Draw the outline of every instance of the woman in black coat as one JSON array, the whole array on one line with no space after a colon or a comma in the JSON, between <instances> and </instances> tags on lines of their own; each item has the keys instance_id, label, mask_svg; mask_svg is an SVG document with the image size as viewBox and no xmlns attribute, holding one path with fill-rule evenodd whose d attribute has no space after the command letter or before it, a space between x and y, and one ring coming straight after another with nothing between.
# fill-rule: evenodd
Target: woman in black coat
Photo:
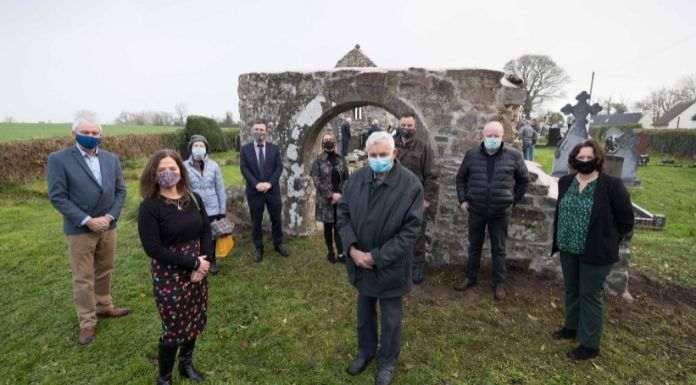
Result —
<instances>
[{"instance_id":1,"label":"woman in black coat","mask_svg":"<svg viewBox=\"0 0 696 385\"><path fill-rule=\"evenodd\" d=\"M604 152L596 140L590 139L577 144L569 154L568 164L575 172L560 178L558 184L559 191L554 222L553 252L559 251L565 286L565 322L563 328L553 333L554 340L577 338L581 345L566 353L569 358L581 360L593 358L598 355L602 330L603 308L602 297L603 285L614 263L618 261L619 245L633 230L634 217L629 194L620 178L610 176L602 172L605 160Z\"/></svg>"},{"instance_id":2,"label":"woman in black coat","mask_svg":"<svg viewBox=\"0 0 696 385\"><path fill-rule=\"evenodd\" d=\"M163 330L159 340L158 358L159 372L158 385L170 385L172 371L177 351L179 349L179 374L196 382L203 382L203 376L192 366L192 357L197 335L204 329L207 319L207 275L209 267L207 256L212 254L212 239L208 217L201 197L192 192L185 166L177 153L171 150L160 150L153 155L146 166L140 179L140 192L142 199L138 216L138 230L144 250L151 259L153 294L161 319Z\"/></svg>"}]
</instances>

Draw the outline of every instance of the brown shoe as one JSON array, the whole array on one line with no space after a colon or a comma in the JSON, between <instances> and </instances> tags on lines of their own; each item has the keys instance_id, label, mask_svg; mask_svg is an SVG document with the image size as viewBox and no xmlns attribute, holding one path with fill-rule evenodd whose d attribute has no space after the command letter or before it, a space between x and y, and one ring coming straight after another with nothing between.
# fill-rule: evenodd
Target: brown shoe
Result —
<instances>
[{"instance_id":1,"label":"brown shoe","mask_svg":"<svg viewBox=\"0 0 696 385\"><path fill-rule=\"evenodd\" d=\"M469 279L470 278L465 278L464 281L460 282L460 283L455 285L454 288L457 291L464 291L471 287L476 286L477 282L477 281Z\"/></svg>"},{"instance_id":2,"label":"brown shoe","mask_svg":"<svg viewBox=\"0 0 696 385\"><path fill-rule=\"evenodd\" d=\"M79 342L79 345L86 345L92 342L95 332L96 326L89 326L91 327L81 328L80 330L78 342Z\"/></svg>"},{"instance_id":3,"label":"brown shoe","mask_svg":"<svg viewBox=\"0 0 696 385\"><path fill-rule=\"evenodd\" d=\"M496 300L502 300L506 298L507 294L505 289L504 284L500 283L500 284L495 285L494 296Z\"/></svg>"},{"instance_id":4,"label":"brown shoe","mask_svg":"<svg viewBox=\"0 0 696 385\"><path fill-rule=\"evenodd\" d=\"M131 313L131 309L127 307L120 308L114 307L111 308L111 309L101 312L96 313L97 317L108 318L116 318L121 317L127 315Z\"/></svg>"}]
</instances>

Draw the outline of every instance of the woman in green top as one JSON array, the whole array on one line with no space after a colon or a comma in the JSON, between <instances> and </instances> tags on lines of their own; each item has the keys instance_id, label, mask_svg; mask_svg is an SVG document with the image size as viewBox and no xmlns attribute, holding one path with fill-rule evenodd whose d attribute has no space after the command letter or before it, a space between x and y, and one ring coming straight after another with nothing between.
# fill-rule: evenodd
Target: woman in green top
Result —
<instances>
[{"instance_id":1,"label":"woman in green top","mask_svg":"<svg viewBox=\"0 0 696 385\"><path fill-rule=\"evenodd\" d=\"M633 229L634 217L629 194L620 178L610 176L602 172L605 160L604 152L596 140L590 139L577 144L569 154L569 166L575 171L560 178L558 183L559 191L554 222L553 252L559 251L565 286L565 320L563 328L553 333L554 340L577 338L581 345L566 353L569 358L582 360L596 357L599 353L599 348L602 331L603 306L602 299L603 285L614 263L618 261L619 244Z\"/></svg>"}]
</instances>

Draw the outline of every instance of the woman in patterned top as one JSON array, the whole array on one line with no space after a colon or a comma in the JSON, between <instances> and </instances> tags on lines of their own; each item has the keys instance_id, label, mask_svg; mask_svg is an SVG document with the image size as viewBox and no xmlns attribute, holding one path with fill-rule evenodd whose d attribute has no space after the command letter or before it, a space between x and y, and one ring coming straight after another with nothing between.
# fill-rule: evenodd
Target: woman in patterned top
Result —
<instances>
[{"instance_id":1,"label":"woman in patterned top","mask_svg":"<svg viewBox=\"0 0 696 385\"><path fill-rule=\"evenodd\" d=\"M618 261L619 245L633 230L634 217L629 194L620 178L613 177L602 172L605 161L604 152L596 140L590 139L577 144L569 153L569 167L576 171L561 177L558 183L558 195L554 223L553 252L559 251L565 286L565 323L561 329L553 333L554 340L577 338L580 345L566 353L569 358L580 360L593 358L598 355L602 328L603 306L602 299L603 285L614 263Z\"/></svg>"},{"instance_id":2,"label":"woman in patterned top","mask_svg":"<svg viewBox=\"0 0 696 385\"><path fill-rule=\"evenodd\" d=\"M315 219L324 223L324 237L328 251L327 260L332 263L339 262L345 262L341 241L337 228L336 209L341 198L341 194L344 185L349 176L349 172L344 158L336 153L336 140L332 132L325 132L322 137L322 147L323 151L313 162L310 174L316 187L315 210ZM338 258L334 252L333 243L335 241Z\"/></svg>"},{"instance_id":3,"label":"woman in patterned top","mask_svg":"<svg viewBox=\"0 0 696 385\"><path fill-rule=\"evenodd\" d=\"M177 153L171 150L159 150L151 157L140 178L140 192L142 199L138 216L138 228L141 242L146 253L151 258L152 278L154 298L160 314L163 330L159 343L158 356L159 370L158 385L169 385L176 355L179 349L179 374L196 382L203 381L202 375L192 366L192 357L197 335L204 329L207 319L207 277L209 262L205 256L212 254L212 239L208 217L201 197L192 192L185 166Z\"/></svg>"}]
</instances>

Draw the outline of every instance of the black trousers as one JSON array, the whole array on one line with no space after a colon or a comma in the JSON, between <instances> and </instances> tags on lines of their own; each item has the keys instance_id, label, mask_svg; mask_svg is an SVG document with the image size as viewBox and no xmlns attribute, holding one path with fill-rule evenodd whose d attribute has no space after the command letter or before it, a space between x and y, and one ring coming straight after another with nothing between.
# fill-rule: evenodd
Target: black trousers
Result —
<instances>
[{"instance_id":1,"label":"black trousers","mask_svg":"<svg viewBox=\"0 0 696 385\"><path fill-rule=\"evenodd\" d=\"M425 258L426 244L426 238L425 233L427 225L427 221L424 214L422 226L419 233L414 245L413 250L413 269L424 269L426 262Z\"/></svg>"},{"instance_id":2,"label":"black trousers","mask_svg":"<svg viewBox=\"0 0 696 385\"><path fill-rule=\"evenodd\" d=\"M333 242L336 246L336 251L339 255L343 254L343 250L340 235L337 228L337 205L333 205L334 217L334 222L332 223L324 222L324 237L328 252L334 254Z\"/></svg>"},{"instance_id":3,"label":"black trousers","mask_svg":"<svg viewBox=\"0 0 696 385\"><path fill-rule=\"evenodd\" d=\"M270 215L273 241L273 245L279 245L283 243L282 222L282 202L279 194L258 194L256 195L247 195L247 199L252 223L252 236L253 242L257 250L263 251L262 226L263 213L265 207Z\"/></svg>"},{"instance_id":4,"label":"black trousers","mask_svg":"<svg viewBox=\"0 0 696 385\"><path fill-rule=\"evenodd\" d=\"M469 242L467 266L466 271L466 277L474 281L477 279L480 268L482 248L485 237L486 226L489 234L491 248L493 277L492 281L494 285L505 282L506 274L505 260L506 256L506 245L510 220L510 214L492 217L469 211L468 218L468 238Z\"/></svg>"},{"instance_id":5,"label":"black trousers","mask_svg":"<svg viewBox=\"0 0 696 385\"><path fill-rule=\"evenodd\" d=\"M378 331L376 305L379 301L381 317L381 334L379 342L378 364L380 368L395 367L400 350L403 309L402 297L384 298L369 297L358 294L357 303L358 356L367 359L374 357L377 352L378 344Z\"/></svg>"}]
</instances>

